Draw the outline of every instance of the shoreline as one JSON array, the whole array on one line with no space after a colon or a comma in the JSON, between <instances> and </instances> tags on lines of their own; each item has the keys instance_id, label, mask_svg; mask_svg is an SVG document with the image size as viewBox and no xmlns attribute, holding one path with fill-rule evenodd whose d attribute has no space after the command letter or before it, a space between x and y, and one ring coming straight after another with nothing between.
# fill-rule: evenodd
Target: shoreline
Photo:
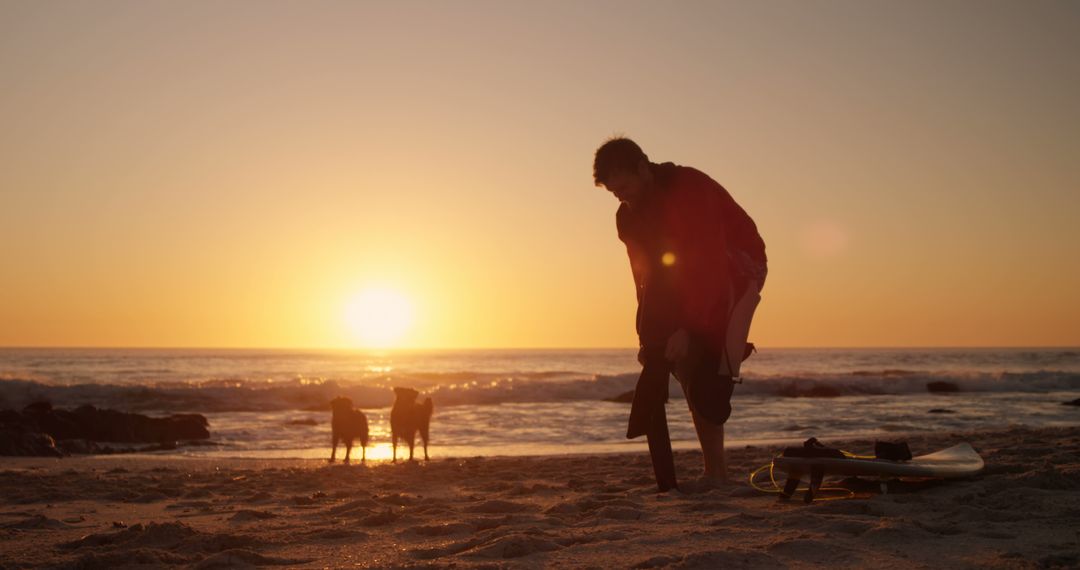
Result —
<instances>
[{"instance_id":1,"label":"shoreline","mask_svg":"<svg viewBox=\"0 0 1080 570\"><path fill-rule=\"evenodd\" d=\"M757 568L884 566L1014 568L1080 565L1080 534L1073 530L1080 504L1080 426L909 435L906 439L916 455L969 440L988 463L985 472L973 479L921 485L899 485L886 496L868 486L855 486L856 498L802 505L801 499L783 502L750 488L745 478L779 450L769 446L729 447L729 484L715 488L700 479L700 451L676 451L681 492L657 494L646 452L515 457L435 458L430 462L329 465L320 460L108 456L56 459L20 458L0 464L0 556L4 568L182 564L203 567L285 564L303 567L660 567L697 568L728 566ZM872 449L873 439L827 440L828 444L860 453Z\"/></svg>"},{"instance_id":2,"label":"shoreline","mask_svg":"<svg viewBox=\"0 0 1080 570\"><path fill-rule=\"evenodd\" d=\"M167 466L171 462L190 462L194 465L203 462L230 463L255 462L293 464L297 466L319 467L327 463L330 453L330 446L277 450L214 450L212 445L201 444L176 450L166 451L76 454L59 457L27 456L2 456L7 467L40 469L52 467L55 462L123 462L151 465L158 461ZM642 436L635 439L606 444L581 444L572 451L566 451L565 447L552 444L524 444L528 450L522 452L470 453L476 450L491 450L488 446L482 447L432 444L428 449L432 461L475 459L518 459L575 458L596 456L648 454L646 438ZM813 433L789 437L749 439L745 438L727 438L726 443L727 450L767 448L779 451L784 447L798 446L811 437L827 442L868 442L871 449L875 440L918 440L922 437L936 438L936 432L918 431L890 431L878 429L853 434L849 437L841 438ZM390 457L391 442L378 442L368 446L366 466L392 464ZM998 429L970 429L953 431L953 435L960 438L967 434L991 433L1013 428L1029 429L1055 429L1063 426L1046 426L1039 428L1022 425L1015 425ZM671 439L674 452L699 452L699 442L689 439ZM407 445L399 444L399 463L407 460ZM344 447L339 444L337 464L344 456ZM131 444L102 442L102 445L122 446ZM352 449L355 457L360 457L360 449L358 445ZM538 449L559 449L551 452L533 452ZM417 451L422 456L422 447L417 444ZM351 465L360 465L359 460L352 460Z\"/></svg>"}]
</instances>

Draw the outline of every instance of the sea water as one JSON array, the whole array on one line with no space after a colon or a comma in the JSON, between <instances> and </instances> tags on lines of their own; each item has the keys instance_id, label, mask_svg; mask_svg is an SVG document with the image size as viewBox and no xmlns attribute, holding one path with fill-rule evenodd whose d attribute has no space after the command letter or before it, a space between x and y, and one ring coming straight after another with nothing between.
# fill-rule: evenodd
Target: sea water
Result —
<instances>
[{"instance_id":1,"label":"sea water","mask_svg":"<svg viewBox=\"0 0 1080 570\"><path fill-rule=\"evenodd\" d=\"M367 414L371 428L370 460L390 457L389 411L395 386L413 387L434 401L429 453L434 457L592 453L646 449L644 439L628 440L624 437L629 404L606 401L633 389L639 370L635 350L502 350L369 352L320 350L0 348L0 409L18 409L32 402L47 401L62 409L84 405L150 414L201 413L209 419L212 445L180 448L160 454L232 457L329 457L331 398L346 395ZM1013 426L1074 426L1080 424L1080 407L1062 404L1080 398L1080 348L887 349L762 349L743 365L743 382L735 387L732 417L726 425L728 445L778 444L809 438L902 438L905 433L1001 429ZM675 448L695 447L694 429L678 384L672 381L668 416ZM936 394L926 387L933 382L945 382L956 391Z\"/></svg>"}]
</instances>

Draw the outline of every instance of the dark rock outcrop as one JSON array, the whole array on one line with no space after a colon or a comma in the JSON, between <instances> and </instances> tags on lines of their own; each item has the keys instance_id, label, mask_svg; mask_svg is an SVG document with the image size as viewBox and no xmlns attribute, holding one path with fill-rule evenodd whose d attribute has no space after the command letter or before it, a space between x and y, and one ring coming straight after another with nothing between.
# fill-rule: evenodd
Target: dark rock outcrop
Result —
<instances>
[{"instance_id":1,"label":"dark rock outcrop","mask_svg":"<svg viewBox=\"0 0 1080 570\"><path fill-rule=\"evenodd\" d=\"M613 402L620 403L632 403L635 393L634 389L629 391L613 397L608 398L604 398L603 401Z\"/></svg>"},{"instance_id":2,"label":"dark rock outcrop","mask_svg":"<svg viewBox=\"0 0 1080 570\"><path fill-rule=\"evenodd\" d=\"M175 448L175 442L185 440L201 440L209 438L208 423L205 417L199 414L177 414L161 418L84 406L71 410L54 409L47 403L40 402L29 405L20 412L9 410L0 411L0 455L23 455L60 456L62 450L73 452L95 452L99 448L92 442L133 443L155 443L157 449Z\"/></svg>"},{"instance_id":3,"label":"dark rock outcrop","mask_svg":"<svg viewBox=\"0 0 1080 570\"><path fill-rule=\"evenodd\" d=\"M61 457L62 453L51 436L43 433L6 429L0 429L0 456L32 456Z\"/></svg>"},{"instance_id":4,"label":"dark rock outcrop","mask_svg":"<svg viewBox=\"0 0 1080 570\"><path fill-rule=\"evenodd\" d=\"M958 392L959 388L957 384L949 382L939 381L935 381L927 383L926 387L929 392L936 393L945 393Z\"/></svg>"}]
</instances>

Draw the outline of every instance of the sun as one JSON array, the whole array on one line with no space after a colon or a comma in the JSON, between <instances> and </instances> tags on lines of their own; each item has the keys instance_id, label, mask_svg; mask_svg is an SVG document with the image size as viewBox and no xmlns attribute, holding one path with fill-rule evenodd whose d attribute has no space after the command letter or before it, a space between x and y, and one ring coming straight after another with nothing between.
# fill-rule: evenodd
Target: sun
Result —
<instances>
[{"instance_id":1,"label":"sun","mask_svg":"<svg viewBox=\"0 0 1080 570\"><path fill-rule=\"evenodd\" d=\"M392 289L379 287L374 287L363 290L350 300L345 309L345 320L357 341L367 348L389 348L398 344L412 326L414 317L413 305L406 296Z\"/></svg>"}]
</instances>

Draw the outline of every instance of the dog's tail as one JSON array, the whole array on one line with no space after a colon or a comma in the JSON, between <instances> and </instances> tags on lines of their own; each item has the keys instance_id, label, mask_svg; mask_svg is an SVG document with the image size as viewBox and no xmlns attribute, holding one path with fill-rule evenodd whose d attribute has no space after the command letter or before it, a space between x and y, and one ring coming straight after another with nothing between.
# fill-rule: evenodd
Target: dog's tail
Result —
<instances>
[{"instance_id":1,"label":"dog's tail","mask_svg":"<svg viewBox=\"0 0 1080 570\"><path fill-rule=\"evenodd\" d=\"M421 406L423 411L422 419L419 426L422 437L425 443L425 457L426 455L426 447L429 436L430 421L433 413L433 402L429 396Z\"/></svg>"}]
</instances>

